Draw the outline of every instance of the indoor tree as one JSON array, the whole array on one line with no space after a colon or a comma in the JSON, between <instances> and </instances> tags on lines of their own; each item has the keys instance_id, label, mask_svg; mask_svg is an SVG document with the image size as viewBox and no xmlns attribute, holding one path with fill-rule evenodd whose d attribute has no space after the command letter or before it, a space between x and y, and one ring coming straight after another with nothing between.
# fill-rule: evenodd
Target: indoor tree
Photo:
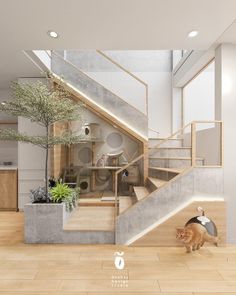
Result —
<instances>
[{"instance_id":1,"label":"indoor tree","mask_svg":"<svg viewBox=\"0 0 236 295\"><path fill-rule=\"evenodd\" d=\"M81 136L73 134L68 130L58 136L51 134L50 130L52 125L58 122L67 122L81 119L81 105L80 105L72 100L70 94L60 85L54 85L50 83L49 78L47 84L40 81L33 83L23 83L13 82L11 86L13 95L13 99L10 101L2 102L0 105L0 111L10 115L23 117L44 127L45 129L45 135L36 135L32 136L12 129L0 129L0 140L9 140L30 143L45 149L45 185L46 197L48 197L48 159L49 149L55 145L68 145L77 143L81 140Z\"/></svg>"}]
</instances>

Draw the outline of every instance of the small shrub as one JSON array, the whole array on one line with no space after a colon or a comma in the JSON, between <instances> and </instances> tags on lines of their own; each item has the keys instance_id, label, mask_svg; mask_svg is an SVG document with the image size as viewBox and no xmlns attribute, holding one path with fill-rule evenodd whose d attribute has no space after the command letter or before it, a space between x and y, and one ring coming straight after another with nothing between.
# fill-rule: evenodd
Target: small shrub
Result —
<instances>
[{"instance_id":1,"label":"small shrub","mask_svg":"<svg viewBox=\"0 0 236 295\"><path fill-rule=\"evenodd\" d=\"M77 189L70 188L68 185L61 182L57 182L55 186L56 187L51 188L50 191L52 202L59 203L64 202L66 205L66 210L68 211L72 211L73 208L77 206L76 202L78 198L79 194L79 190Z\"/></svg>"},{"instance_id":2,"label":"small shrub","mask_svg":"<svg viewBox=\"0 0 236 295\"><path fill-rule=\"evenodd\" d=\"M30 190L30 198L33 204L34 203L45 203L50 202L51 199L50 194L51 193L46 194L46 190L45 187L39 187L33 190Z\"/></svg>"}]
</instances>

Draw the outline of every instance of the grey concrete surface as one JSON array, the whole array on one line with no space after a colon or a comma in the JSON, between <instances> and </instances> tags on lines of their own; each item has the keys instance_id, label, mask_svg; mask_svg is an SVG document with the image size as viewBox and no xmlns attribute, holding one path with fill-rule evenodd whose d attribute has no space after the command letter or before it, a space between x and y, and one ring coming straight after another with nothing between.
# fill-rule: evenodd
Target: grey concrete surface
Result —
<instances>
[{"instance_id":1,"label":"grey concrete surface","mask_svg":"<svg viewBox=\"0 0 236 295\"><path fill-rule=\"evenodd\" d=\"M169 183L169 185L165 186L154 192L149 196L136 204L127 211L118 217L116 223L116 244L125 244L143 231L144 231L159 220L172 212L178 207L183 205L195 196L196 196L208 199L214 198L223 198L223 168L195 168L180 177L178 177Z\"/></svg>"},{"instance_id":2,"label":"grey concrete surface","mask_svg":"<svg viewBox=\"0 0 236 295\"><path fill-rule=\"evenodd\" d=\"M65 208L65 204L34 204L30 203L25 205L24 209L25 221L25 230L24 234L26 243L60 243L71 244L75 243L82 244L114 244L115 240L114 231L82 231L72 230L74 231L63 230L63 227L66 223L72 213L68 213Z\"/></svg>"}]
</instances>

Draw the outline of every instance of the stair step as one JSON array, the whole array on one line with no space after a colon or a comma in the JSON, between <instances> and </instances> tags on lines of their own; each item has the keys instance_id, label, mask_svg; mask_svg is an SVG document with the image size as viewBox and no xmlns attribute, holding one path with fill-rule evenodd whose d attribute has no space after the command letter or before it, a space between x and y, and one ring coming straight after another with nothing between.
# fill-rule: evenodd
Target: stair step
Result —
<instances>
[{"instance_id":1,"label":"stair step","mask_svg":"<svg viewBox=\"0 0 236 295\"><path fill-rule=\"evenodd\" d=\"M156 138L158 139L156 139L152 138L154 139L149 139L148 144L148 145L150 148L154 147L154 148L158 146L159 144L162 147L182 147L183 143L183 140L181 139L171 139L167 141L162 142L164 141L161 139Z\"/></svg>"},{"instance_id":2,"label":"stair step","mask_svg":"<svg viewBox=\"0 0 236 295\"><path fill-rule=\"evenodd\" d=\"M158 141L166 140L166 138L159 138L155 137L151 137L147 139L150 140L160 140ZM168 140L183 140L183 138L171 138Z\"/></svg>"},{"instance_id":3,"label":"stair step","mask_svg":"<svg viewBox=\"0 0 236 295\"><path fill-rule=\"evenodd\" d=\"M138 201L139 201L144 198L149 194L149 192L147 188L142 186L134 186L134 189L135 195Z\"/></svg>"},{"instance_id":4,"label":"stair step","mask_svg":"<svg viewBox=\"0 0 236 295\"><path fill-rule=\"evenodd\" d=\"M149 149L187 149L191 150L191 147L149 147Z\"/></svg>"},{"instance_id":5,"label":"stair step","mask_svg":"<svg viewBox=\"0 0 236 295\"><path fill-rule=\"evenodd\" d=\"M111 207L115 206L115 202L113 200L111 201L102 201L101 198L87 198L85 199L79 199L79 206L105 206L103 207L109 206Z\"/></svg>"},{"instance_id":6,"label":"stair step","mask_svg":"<svg viewBox=\"0 0 236 295\"><path fill-rule=\"evenodd\" d=\"M155 188L159 188L168 182L169 181L167 181L160 179L152 177L148 177L148 179L157 187Z\"/></svg>"},{"instance_id":7,"label":"stair step","mask_svg":"<svg viewBox=\"0 0 236 295\"><path fill-rule=\"evenodd\" d=\"M119 214L120 214L129 208L133 205L133 197L127 196L119 196Z\"/></svg>"},{"instance_id":8,"label":"stair step","mask_svg":"<svg viewBox=\"0 0 236 295\"><path fill-rule=\"evenodd\" d=\"M154 167L149 167L149 169L153 169L154 170L168 172L178 174L180 173L185 169L181 168L170 168Z\"/></svg>"},{"instance_id":9,"label":"stair step","mask_svg":"<svg viewBox=\"0 0 236 295\"><path fill-rule=\"evenodd\" d=\"M149 159L153 159L168 160L189 160L190 162L191 158L189 157L158 157L150 156ZM201 158L196 158L196 160L202 161L205 159Z\"/></svg>"}]
</instances>

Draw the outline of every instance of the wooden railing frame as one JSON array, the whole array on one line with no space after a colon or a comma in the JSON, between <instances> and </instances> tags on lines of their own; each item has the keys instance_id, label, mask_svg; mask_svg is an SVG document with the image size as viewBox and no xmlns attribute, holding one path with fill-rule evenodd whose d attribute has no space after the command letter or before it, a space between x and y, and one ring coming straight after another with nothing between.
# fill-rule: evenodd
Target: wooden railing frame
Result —
<instances>
[{"instance_id":1,"label":"wooden railing frame","mask_svg":"<svg viewBox=\"0 0 236 295\"><path fill-rule=\"evenodd\" d=\"M159 136L160 132L159 132L156 130L152 128L148 127L148 131L149 130L155 133ZM158 138L157 137L157 139L158 139Z\"/></svg>"}]
</instances>

